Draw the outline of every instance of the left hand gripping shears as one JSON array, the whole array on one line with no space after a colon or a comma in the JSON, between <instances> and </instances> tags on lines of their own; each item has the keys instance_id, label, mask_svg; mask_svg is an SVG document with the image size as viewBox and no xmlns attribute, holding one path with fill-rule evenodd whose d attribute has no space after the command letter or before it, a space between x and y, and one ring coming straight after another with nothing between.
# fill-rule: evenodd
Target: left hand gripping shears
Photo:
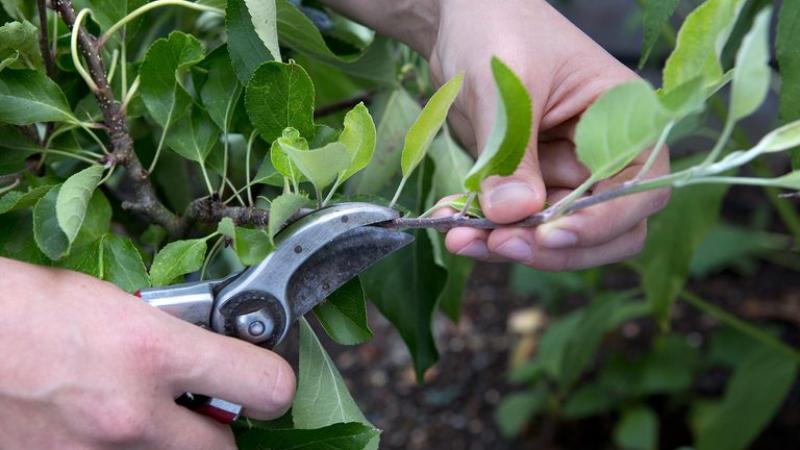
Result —
<instances>
[{"instance_id":1,"label":"left hand gripping shears","mask_svg":"<svg viewBox=\"0 0 800 450\"><path fill-rule=\"evenodd\" d=\"M366 203L343 203L320 209L302 217L282 230L275 238L276 248L262 262L243 271L218 280L204 281L144 290L137 293L146 302L176 317L220 334L241 339L266 348L274 348L285 338L292 324L323 301L338 288L386 256L413 242L413 235L379 226L397 218L399 214L393 209ZM224 423L231 423L239 417L242 407L224 400L193 394L185 394L176 401L181 404Z\"/></svg>"}]
</instances>

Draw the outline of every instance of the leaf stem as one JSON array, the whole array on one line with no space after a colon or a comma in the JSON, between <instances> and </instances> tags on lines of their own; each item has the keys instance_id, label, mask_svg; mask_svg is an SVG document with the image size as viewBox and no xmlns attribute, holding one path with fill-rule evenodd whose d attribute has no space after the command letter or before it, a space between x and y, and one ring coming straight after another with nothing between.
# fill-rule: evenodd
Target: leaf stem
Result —
<instances>
[{"instance_id":1,"label":"leaf stem","mask_svg":"<svg viewBox=\"0 0 800 450\"><path fill-rule=\"evenodd\" d=\"M114 77L116 72L117 67L119 60L119 53L118 49L114 49L112 53L112 57L110 65L108 71L108 83L112 83Z\"/></svg>"},{"instance_id":2,"label":"leaf stem","mask_svg":"<svg viewBox=\"0 0 800 450\"><path fill-rule=\"evenodd\" d=\"M213 188L209 178L207 168L206 170L205 163L201 161L200 165L201 171L204 178L209 195L214 195L215 191Z\"/></svg>"},{"instance_id":3,"label":"leaf stem","mask_svg":"<svg viewBox=\"0 0 800 450\"><path fill-rule=\"evenodd\" d=\"M1 188L0 189L0 195L2 195L12 190L18 186L21 182L20 178L18 177L14 179L12 183L8 185Z\"/></svg>"},{"instance_id":4,"label":"leaf stem","mask_svg":"<svg viewBox=\"0 0 800 450\"><path fill-rule=\"evenodd\" d=\"M204 281L206 273L209 264L221 246L222 242L224 241L224 237L220 237L215 243L210 250L207 255L204 261L200 274L200 279Z\"/></svg>"},{"instance_id":5,"label":"leaf stem","mask_svg":"<svg viewBox=\"0 0 800 450\"><path fill-rule=\"evenodd\" d=\"M336 179L328 194L325 198L321 205L323 207L325 206L330 202L341 183L341 173Z\"/></svg>"},{"instance_id":6,"label":"leaf stem","mask_svg":"<svg viewBox=\"0 0 800 450\"><path fill-rule=\"evenodd\" d=\"M249 206L253 206L253 200L251 184L251 169L250 164L252 148L254 144L255 138L257 137L258 133L255 129L251 134L248 140L246 151L245 164L246 162L246 184L248 204Z\"/></svg>"},{"instance_id":7,"label":"leaf stem","mask_svg":"<svg viewBox=\"0 0 800 450\"><path fill-rule=\"evenodd\" d=\"M714 162L718 158L729 141L736 125L736 122L731 114L729 114L721 134L714 147L700 166L702 168L706 167Z\"/></svg>"},{"instance_id":8,"label":"leaf stem","mask_svg":"<svg viewBox=\"0 0 800 450\"><path fill-rule=\"evenodd\" d=\"M644 179L650 171L655 163L660 153L665 146L668 138L676 122L671 120L665 127L650 154L646 162L634 179L634 181L640 181Z\"/></svg>"},{"instance_id":9,"label":"leaf stem","mask_svg":"<svg viewBox=\"0 0 800 450\"><path fill-rule=\"evenodd\" d=\"M92 91L96 93L100 90L97 85L90 75L83 66L80 60L78 46L78 38L82 22L87 14L91 14L91 10L87 8L80 11L77 15L71 32L70 45L71 54L74 66L79 74Z\"/></svg>"},{"instance_id":10,"label":"leaf stem","mask_svg":"<svg viewBox=\"0 0 800 450\"><path fill-rule=\"evenodd\" d=\"M126 94L124 94L123 99L121 106L121 110L127 111L128 106L130 102L138 91L140 84L140 78L138 75L134 80ZM125 84L123 81L123 87Z\"/></svg>"},{"instance_id":11,"label":"leaf stem","mask_svg":"<svg viewBox=\"0 0 800 450\"><path fill-rule=\"evenodd\" d=\"M772 348L783 353L790 358L799 363L800 363L800 350L793 348L746 321L741 319L719 307L688 291L683 291L680 295L681 298L694 307L712 316L721 322L742 333L758 341L764 345Z\"/></svg>"},{"instance_id":12,"label":"leaf stem","mask_svg":"<svg viewBox=\"0 0 800 450\"><path fill-rule=\"evenodd\" d=\"M113 25L104 33L99 37L96 47L100 48L121 28L130 22L149 11L164 6L180 6L194 10L214 13L225 16L225 11L214 7L184 0L156 0L140 7L128 14Z\"/></svg>"},{"instance_id":13,"label":"leaf stem","mask_svg":"<svg viewBox=\"0 0 800 450\"><path fill-rule=\"evenodd\" d=\"M403 177L391 201L388 206L390 207L388 208L393 208L397 203L404 187L408 180L408 177Z\"/></svg>"},{"instance_id":14,"label":"leaf stem","mask_svg":"<svg viewBox=\"0 0 800 450\"><path fill-rule=\"evenodd\" d=\"M165 140L169 126L169 124L165 124L158 144L156 152L150 165L147 170L147 174L152 174L155 168L158 161L165 142Z\"/></svg>"}]
</instances>

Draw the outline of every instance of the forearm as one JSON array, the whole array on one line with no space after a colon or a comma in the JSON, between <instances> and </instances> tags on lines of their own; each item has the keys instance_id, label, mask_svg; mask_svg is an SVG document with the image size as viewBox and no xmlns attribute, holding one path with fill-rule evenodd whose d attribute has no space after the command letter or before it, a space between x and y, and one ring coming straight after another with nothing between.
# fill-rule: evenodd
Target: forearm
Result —
<instances>
[{"instance_id":1,"label":"forearm","mask_svg":"<svg viewBox=\"0 0 800 450\"><path fill-rule=\"evenodd\" d=\"M405 43L425 56L429 56L438 31L439 12L441 0L322 0L320 1L338 12L375 30L381 34L398 40Z\"/></svg>"}]
</instances>

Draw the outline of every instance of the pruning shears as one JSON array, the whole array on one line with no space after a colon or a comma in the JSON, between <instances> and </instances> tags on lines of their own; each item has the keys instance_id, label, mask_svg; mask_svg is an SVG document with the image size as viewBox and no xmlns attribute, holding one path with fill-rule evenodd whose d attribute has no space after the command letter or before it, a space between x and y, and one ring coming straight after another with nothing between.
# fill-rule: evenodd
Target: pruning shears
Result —
<instances>
[{"instance_id":1,"label":"pruning shears","mask_svg":"<svg viewBox=\"0 0 800 450\"><path fill-rule=\"evenodd\" d=\"M284 339L293 323L323 301L338 288L383 258L412 242L413 235L379 226L400 216L394 209L367 203L343 203L321 209L304 216L282 230L275 238L276 248L262 262L243 271L218 280L196 282L138 291L137 295L150 304L176 317L217 333L238 338L266 348L274 348ZM239 417L243 407L220 399L188 393L176 400L181 404L224 423L231 423Z\"/></svg>"}]
</instances>

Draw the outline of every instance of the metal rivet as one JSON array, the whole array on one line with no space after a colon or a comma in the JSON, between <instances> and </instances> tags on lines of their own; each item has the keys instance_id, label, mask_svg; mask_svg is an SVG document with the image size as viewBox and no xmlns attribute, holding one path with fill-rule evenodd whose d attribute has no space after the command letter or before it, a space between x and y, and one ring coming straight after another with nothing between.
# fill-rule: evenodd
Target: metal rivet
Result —
<instances>
[{"instance_id":1,"label":"metal rivet","mask_svg":"<svg viewBox=\"0 0 800 450\"><path fill-rule=\"evenodd\" d=\"M264 333L265 329L265 326L263 322L259 321L255 321L250 324L248 329L249 333L253 336L259 336Z\"/></svg>"},{"instance_id":2,"label":"metal rivet","mask_svg":"<svg viewBox=\"0 0 800 450\"><path fill-rule=\"evenodd\" d=\"M341 220L343 223L347 223L349 221L349 217L345 215L341 217Z\"/></svg>"},{"instance_id":3,"label":"metal rivet","mask_svg":"<svg viewBox=\"0 0 800 450\"><path fill-rule=\"evenodd\" d=\"M301 253L303 249L302 248L302 247L298 245L294 249L295 253Z\"/></svg>"}]
</instances>

